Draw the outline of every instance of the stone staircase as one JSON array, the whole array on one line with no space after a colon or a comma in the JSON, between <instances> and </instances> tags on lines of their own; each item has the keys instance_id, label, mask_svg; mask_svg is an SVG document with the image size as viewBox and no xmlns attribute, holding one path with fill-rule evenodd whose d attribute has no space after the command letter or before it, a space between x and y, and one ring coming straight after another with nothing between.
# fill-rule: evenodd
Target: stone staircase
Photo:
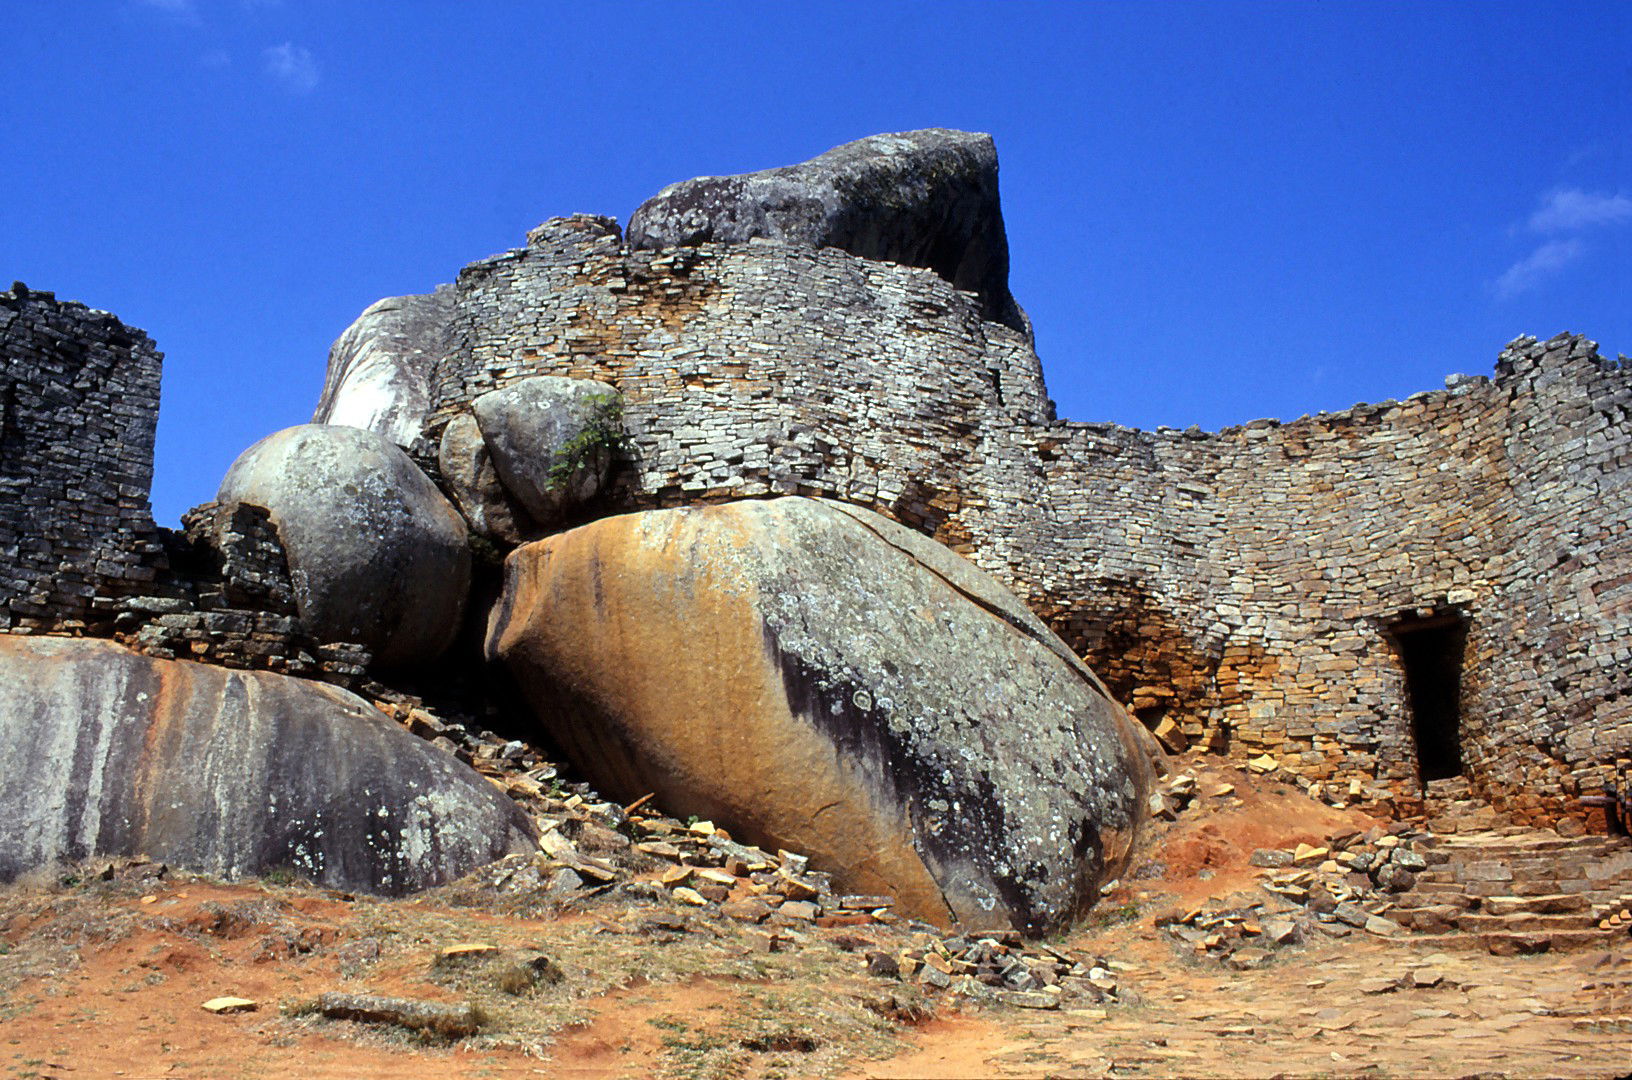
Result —
<instances>
[{"instance_id":1,"label":"stone staircase","mask_svg":"<svg viewBox=\"0 0 1632 1080\"><path fill-rule=\"evenodd\" d=\"M1466 777L1460 777L1431 781L1425 785L1423 818L1429 831L1440 835L1458 833L1491 831L1511 827L1511 823L1490 805L1475 795Z\"/></svg>"},{"instance_id":2,"label":"stone staircase","mask_svg":"<svg viewBox=\"0 0 1632 1080\"><path fill-rule=\"evenodd\" d=\"M1409 891L1398 894L1387 917L1450 948L1483 948L1502 956L1590 946L1608 948L1624 946L1632 929L1632 843L1627 837L1585 836L1565 837L1551 831L1513 826L1467 789L1465 780L1430 783L1425 804L1428 836L1417 842L1427 864Z\"/></svg>"}]
</instances>

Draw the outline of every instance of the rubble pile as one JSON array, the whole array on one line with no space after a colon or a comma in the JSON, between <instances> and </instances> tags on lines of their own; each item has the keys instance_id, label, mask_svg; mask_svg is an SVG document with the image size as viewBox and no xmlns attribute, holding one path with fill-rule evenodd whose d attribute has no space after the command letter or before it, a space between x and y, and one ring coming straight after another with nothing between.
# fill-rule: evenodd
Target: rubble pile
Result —
<instances>
[{"instance_id":1,"label":"rubble pile","mask_svg":"<svg viewBox=\"0 0 1632 1080\"><path fill-rule=\"evenodd\" d=\"M782 849L774 853L735 840L727 829L703 820L682 821L660 814L646 798L626 807L599 797L589 785L569 780L534 746L487 731L472 720L440 717L416 699L376 704L412 732L462 759L500 788L538 825L540 840L537 854L507 856L443 890L448 896L524 913L558 913L574 907L595 912L607 934L642 934L660 940L690 933L745 933L753 948L766 953L835 946L854 952L871 976L1033 1010L1128 1001L1118 982L1130 965L1103 957L1076 954L1006 931L947 934L932 925L896 914L892 897L836 892L830 873L811 867L809 857Z\"/></svg>"}]
</instances>

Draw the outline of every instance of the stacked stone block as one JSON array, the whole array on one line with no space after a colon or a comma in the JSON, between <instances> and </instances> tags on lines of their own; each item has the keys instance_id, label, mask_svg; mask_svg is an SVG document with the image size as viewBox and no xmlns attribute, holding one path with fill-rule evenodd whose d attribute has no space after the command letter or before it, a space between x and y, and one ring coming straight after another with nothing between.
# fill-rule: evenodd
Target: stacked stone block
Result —
<instances>
[{"instance_id":1,"label":"stacked stone block","mask_svg":"<svg viewBox=\"0 0 1632 1080\"><path fill-rule=\"evenodd\" d=\"M266 508L243 503L224 506L209 502L186 512L183 534L171 537L173 572L159 581L163 594L126 600L115 624L119 639L138 651L165 659L190 659L228 667L267 670L355 687L361 685L370 656L364 647L351 643L318 642L298 618L287 557L281 540Z\"/></svg>"},{"instance_id":2,"label":"stacked stone block","mask_svg":"<svg viewBox=\"0 0 1632 1080\"><path fill-rule=\"evenodd\" d=\"M0 632L71 631L107 625L117 598L143 590L163 569L163 546L152 521L149 500L162 357L147 336L108 314L18 285L0 295L0 453Z\"/></svg>"},{"instance_id":3,"label":"stacked stone block","mask_svg":"<svg viewBox=\"0 0 1632 1080\"><path fill-rule=\"evenodd\" d=\"M1340 798L1412 807L1421 794L1403 665L1391 632L1405 619L1447 615L1467 622L1460 741L1473 787L1519 820L1546 822L1579 811L1574 798L1632 780L1632 437L1632 373L1578 336L1514 341L1489 377L1453 377L1445 390L1284 423L1265 420L1213 433L1056 421L1029 337L981 318L980 301L928 271L770 242L630 252L610 219L582 216L545 222L523 248L473 263L457 280L451 351L429 374L433 409L417 456L428 461L442 428L480 394L534 374L598 379L621 391L628 441L596 514L791 493L866 505L932 535L1001 577L1097 669L1120 699L1176 745L1204 745L1245 760L1266 756ZM301 636L275 529L253 509L202 508L172 545L182 572L167 575L146 507L159 358L144 337L102 314L20 291L0 296L7 385L0 441L0 625L14 629L75 629L89 613L127 611L120 628L134 644L157 653L341 679L367 659Z\"/></svg>"},{"instance_id":4,"label":"stacked stone block","mask_svg":"<svg viewBox=\"0 0 1632 1080\"><path fill-rule=\"evenodd\" d=\"M832 249L812 250L765 242L734 250L712 246L664 252L628 252L607 219L581 217L548 222L531 235L529 247L475 263L459 275L457 349L433 379L432 437L476 396L524 377L542 374L595 378L613 384L624 396L628 466L615 478L609 505L652 509L692 502L786 494L820 495L876 506L958 547L958 531L944 528L970 495L970 480L978 473L987 418L1043 417L1048 409L1035 356L1018 331L981 321L979 301L926 270L869 262Z\"/></svg>"},{"instance_id":5,"label":"stacked stone block","mask_svg":"<svg viewBox=\"0 0 1632 1080\"><path fill-rule=\"evenodd\" d=\"M471 265L458 279L458 347L433 376L433 432L479 393L536 373L602 379L623 392L631 441L605 512L795 492L869 505L971 556L1026 598L1146 722L1244 759L1264 755L1333 791L1412 808L1421 793L1403 667L1390 631L1403 619L1441 614L1468 620L1462 737L1469 774L1484 794L1537 821L1573 811L1573 796L1624 770L1632 749L1624 705L1632 602L1626 529L1627 374L1579 337L1516 341L1490 378L1452 378L1445 390L1285 423L1266 420L1214 433L1055 421L1031 343L1019 332L981 321L978 303L929 272L771 243L630 253L607 218L548 221L519 249Z\"/></svg>"}]
</instances>

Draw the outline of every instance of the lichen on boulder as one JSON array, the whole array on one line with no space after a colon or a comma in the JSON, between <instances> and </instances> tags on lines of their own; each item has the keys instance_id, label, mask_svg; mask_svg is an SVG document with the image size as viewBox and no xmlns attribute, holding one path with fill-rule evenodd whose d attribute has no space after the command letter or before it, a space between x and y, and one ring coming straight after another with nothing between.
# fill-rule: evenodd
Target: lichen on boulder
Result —
<instances>
[{"instance_id":1,"label":"lichen on boulder","mask_svg":"<svg viewBox=\"0 0 1632 1080\"><path fill-rule=\"evenodd\" d=\"M653 791L672 812L706 817L763 846L805 851L856 893L892 893L907 913L940 923L1044 933L1083 913L1126 860L1142 817L1151 765L1140 732L1089 671L1018 600L978 569L939 545L872 512L815 499L785 498L607 518L520 548L507 560L505 592L490 621L487 651L511 669L549 733L604 790L632 798Z\"/></svg>"}]
</instances>

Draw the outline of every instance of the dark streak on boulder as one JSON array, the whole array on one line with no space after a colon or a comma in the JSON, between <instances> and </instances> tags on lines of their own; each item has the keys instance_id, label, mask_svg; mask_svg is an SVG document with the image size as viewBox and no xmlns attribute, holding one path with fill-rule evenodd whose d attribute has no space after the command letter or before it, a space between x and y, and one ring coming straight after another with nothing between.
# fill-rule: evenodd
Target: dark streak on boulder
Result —
<instances>
[{"instance_id":1,"label":"dark streak on boulder","mask_svg":"<svg viewBox=\"0 0 1632 1080\"><path fill-rule=\"evenodd\" d=\"M518 809L471 769L404 731L358 697L337 688L280 675L150 658L100 640L0 637L0 774L12 779L0 789L0 881L54 862L100 855L142 855L229 879L283 868L330 887L393 895L445 883L505 854L533 849L531 829Z\"/></svg>"}]
</instances>

